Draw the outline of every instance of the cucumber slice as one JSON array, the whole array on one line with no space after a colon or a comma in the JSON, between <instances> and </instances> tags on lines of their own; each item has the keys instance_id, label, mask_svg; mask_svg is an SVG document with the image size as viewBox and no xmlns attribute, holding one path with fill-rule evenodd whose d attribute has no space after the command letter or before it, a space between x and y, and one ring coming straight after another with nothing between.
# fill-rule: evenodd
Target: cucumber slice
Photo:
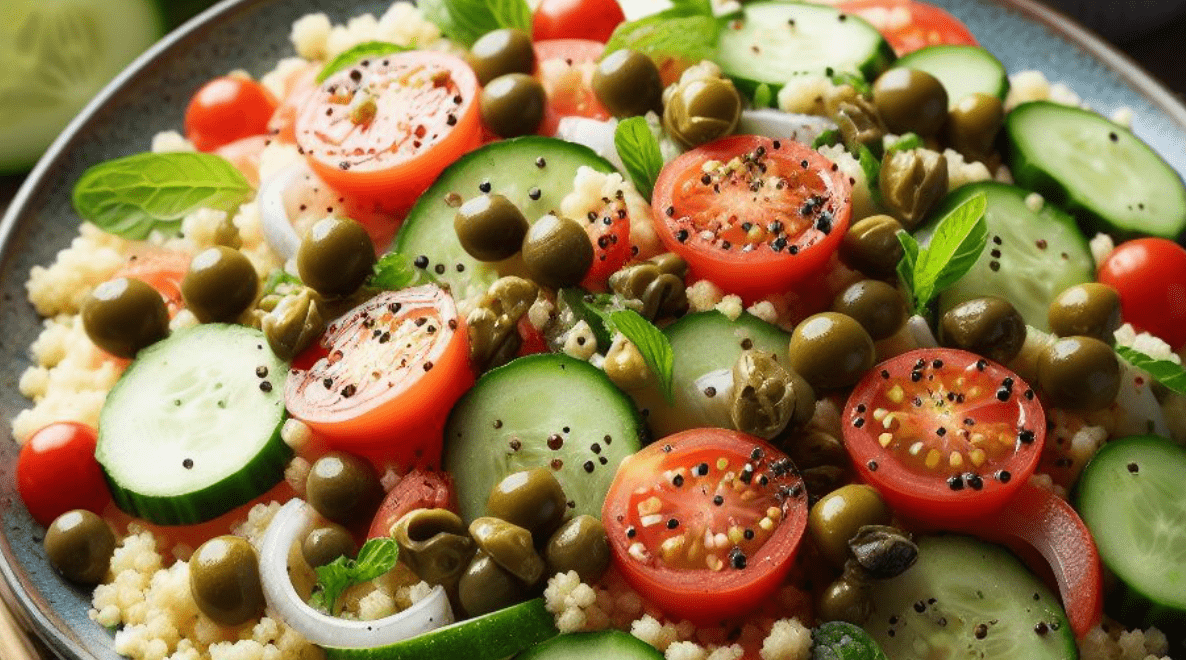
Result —
<instances>
[{"instance_id":1,"label":"cucumber slice","mask_svg":"<svg viewBox=\"0 0 1186 660\"><path fill-rule=\"evenodd\" d=\"M1006 117L1005 126L1009 164L1018 185L1040 192L1049 200L1067 209L1088 228L1123 238L1144 234L1175 240L1186 231L1186 186L1179 174L1154 151L1131 132L1090 111L1048 102L1030 102L1017 107Z\"/></svg>"},{"instance_id":2,"label":"cucumber slice","mask_svg":"<svg viewBox=\"0 0 1186 660\"><path fill-rule=\"evenodd\" d=\"M573 182L579 167L586 166L601 172L614 172L613 166L586 147L553 138L530 136L489 144L462 157L444 171L413 207L396 237L393 249L408 257L442 284L448 286L454 298L460 302L482 294L499 276L523 271L519 256L494 264L483 263L470 256L460 245L453 224L457 209L449 201L459 198L466 200L487 192L503 195L516 205L532 223L547 214L557 212L564 197L573 191Z\"/></svg>"},{"instance_id":3,"label":"cucumber slice","mask_svg":"<svg viewBox=\"0 0 1186 660\"><path fill-rule=\"evenodd\" d=\"M69 121L98 91L133 59L165 33L156 3L148 0L52 0L6 0L3 4L3 19L0 23L0 105L0 174L21 171L30 167Z\"/></svg>"},{"instance_id":4,"label":"cucumber slice","mask_svg":"<svg viewBox=\"0 0 1186 660\"><path fill-rule=\"evenodd\" d=\"M760 85L767 85L776 93L792 76L807 74L832 75L842 73L854 73L872 81L894 61L893 50L873 26L862 19L829 6L769 0L745 4L735 19L723 21L719 40L717 62L743 92L752 96Z\"/></svg>"},{"instance_id":5,"label":"cucumber slice","mask_svg":"<svg viewBox=\"0 0 1186 660\"><path fill-rule=\"evenodd\" d=\"M923 48L903 56L894 63L894 67L910 68L931 74L941 82L947 92L950 108L954 108L960 100L974 93L984 93L1004 100L1010 86L1005 67L988 51L980 47L967 45L936 45Z\"/></svg>"},{"instance_id":6,"label":"cucumber slice","mask_svg":"<svg viewBox=\"0 0 1186 660\"><path fill-rule=\"evenodd\" d=\"M1072 660L1078 657L1074 635L1056 596L1015 557L1002 548L965 536L922 537L916 564L897 578L875 582L872 587L873 614L864 626L889 658L944 658L950 660L982 660L988 658L1024 658L1028 660Z\"/></svg>"},{"instance_id":7,"label":"cucumber slice","mask_svg":"<svg viewBox=\"0 0 1186 660\"><path fill-rule=\"evenodd\" d=\"M467 660L498 660L506 658L557 635L552 615L547 611L543 600L538 598L475 618L443 627L391 645L366 649L323 647L328 660L421 660L429 658L463 658Z\"/></svg>"},{"instance_id":8,"label":"cucumber slice","mask_svg":"<svg viewBox=\"0 0 1186 660\"><path fill-rule=\"evenodd\" d=\"M656 649L630 634L621 631L610 630L597 632L565 634L538 645L517 657L516 660L660 660L665 656Z\"/></svg>"},{"instance_id":9,"label":"cucumber slice","mask_svg":"<svg viewBox=\"0 0 1186 660\"><path fill-rule=\"evenodd\" d=\"M234 325L206 324L179 332L141 351L108 395L100 416L96 458L105 472L116 504L124 511L158 524L190 524L212 519L261 495L281 480L291 452L279 435L286 416L283 395L287 364L272 354L261 331Z\"/></svg>"},{"instance_id":10,"label":"cucumber slice","mask_svg":"<svg viewBox=\"0 0 1186 660\"><path fill-rule=\"evenodd\" d=\"M753 348L775 354L781 364L789 364L789 333L750 314L742 313L735 322L716 310L687 315L663 330L674 352L673 377L674 405L669 405L657 387L649 386L631 393L640 409L644 410L649 427L656 438L691 428L732 428L728 406L728 392L708 390L718 378L728 375L743 350ZM731 387L731 375L724 381Z\"/></svg>"},{"instance_id":11,"label":"cucumber slice","mask_svg":"<svg viewBox=\"0 0 1186 660\"><path fill-rule=\"evenodd\" d=\"M1077 487L1077 508L1095 540L1102 561L1128 588L1121 600L1124 619L1160 625L1169 632L1186 630L1186 504L1181 495L1181 475L1186 473L1186 450L1166 439L1154 436L1137 436L1109 442L1095 454L1084 470Z\"/></svg>"},{"instance_id":12,"label":"cucumber slice","mask_svg":"<svg viewBox=\"0 0 1186 660\"><path fill-rule=\"evenodd\" d=\"M445 468L454 478L462 516L467 522L486 514L486 501L493 487L510 473L537 467L551 467L569 499L570 511L575 515L586 514L600 518L603 501L621 460L639 450L643 433L642 421L630 400L600 370L586 363L561 354L540 354L519 358L482 376L476 385L462 397L451 413L445 427Z\"/></svg>"},{"instance_id":13,"label":"cucumber slice","mask_svg":"<svg viewBox=\"0 0 1186 660\"><path fill-rule=\"evenodd\" d=\"M974 195L985 194L987 199L986 222L988 230L988 243L980 257L967 274L939 296L940 314L959 303L974 298L990 295L1000 296L1012 303L1028 325L1048 333L1048 307L1054 297L1072 285L1094 280L1094 264L1087 242L1071 217L1048 203L1035 213L1026 204L1027 190L995 182L979 182L961 187L948 195L932 217L939 219ZM937 223L932 221L918 233L919 240L925 243Z\"/></svg>"}]
</instances>

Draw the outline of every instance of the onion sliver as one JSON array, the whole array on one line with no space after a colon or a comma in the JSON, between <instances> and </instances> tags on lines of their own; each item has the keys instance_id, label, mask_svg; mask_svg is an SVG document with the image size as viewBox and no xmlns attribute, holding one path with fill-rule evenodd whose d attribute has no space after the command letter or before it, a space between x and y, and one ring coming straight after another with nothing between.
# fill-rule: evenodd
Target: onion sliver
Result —
<instances>
[{"instance_id":1,"label":"onion sliver","mask_svg":"<svg viewBox=\"0 0 1186 660\"><path fill-rule=\"evenodd\" d=\"M429 596L397 614L373 621L348 620L330 616L307 605L298 595L288 574L287 560L291 546L313 521L316 514L310 505L298 499L292 499L277 512L266 532L259 552L261 580L269 608L282 620L312 643L339 648L374 648L405 640L454 622L454 617L446 594L442 586L435 586Z\"/></svg>"},{"instance_id":2,"label":"onion sliver","mask_svg":"<svg viewBox=\"0 0 1186 660\"><path fill-rule=\"evenodd\" d=\"M620 171L625 171L625 167L617 151L614 139L618 121L614 119L604 121L582 117L568 116L561 119L557 127L556 137L586 146L615 166Z\"/></svg>"},{"instance_id":3,"label":"onion sliver","mask_svg":"<svg viewBox=\"0 0 1186 660\"><path fill-rule=\"evenodd\" d=\"M827 118L811 115L788 113L768 108L743 111L736 132L740 134L758 135L778 139L789 139L804 144L811 145L815 139L828 130L833 130L837 128L836 124Z\"/></svg>"},{"instance_id":4,"label":"onion sliver","mask_svg":"<svg viewBox=\"0 0 1186 660\"><path fill-rule=\"evenodd\" d=\"M301 241L292 224L285 207L284 193L292 184L304 176L312 176L312 171L302 157L286 167L262 184L258 197L259 207L265 239L271 249L286 261L295 257L299 249Z\"/></svg>"}]
</instances>

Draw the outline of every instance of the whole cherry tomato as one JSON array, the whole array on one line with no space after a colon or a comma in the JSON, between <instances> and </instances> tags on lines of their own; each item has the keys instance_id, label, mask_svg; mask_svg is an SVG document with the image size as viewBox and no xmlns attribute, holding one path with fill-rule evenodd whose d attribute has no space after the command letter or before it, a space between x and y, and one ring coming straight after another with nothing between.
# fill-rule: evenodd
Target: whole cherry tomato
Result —
<instances>
[{"instance_id":1,"label":"whole cherry tomato","mask_svg":"<svg viewBox=\"0 0 1186 660\"><path fill-rule=\"evenodd\" d=\"M268 123L277 107L277 100L259 83L249 79L235 76L223 76L210 81L197 91L187 107L185 119L185 135L199 151L208 152L243 138L267 134Z\"/></svg>"},{"instance_id":2,"label":"whole cherry tomato","mask_svg":"<svg viewBox=\"0 0 1186 660\"><path fill-rule=\"evenodd\" d=\"M1175 350L1186 344L1186 249L1171 241L1159 238L1142 238L1122 243L1104 259L1099 269L1097 280L1116 289L1120 295L1122 319L1131 324L1139 331L1147 331L1163 339Z\"/></svg>"},{"instance_id":3,"label":"whole cherry tomato","mask_svg":"<svg viewBox=\"0 0 1186 660\"><path fill-rule=\"evenodd\" d=\"M624 21L625 17L621 7L616 0L542 0L533 16L533 36L536 41L543 40L569 38L590 39L606 43L616 26Z\"/></svg>"},{"instance_id":4,"label":"whole cherry tomato","mask_svg":"<svg viewBox=\"0 0 1186 660\"><path fill-rule=\"evenodd\" d=\"M84 509L100 514L111 499L104 475L94 456L97 436L93 428L77 422L58 422L49 425L34 433L21 449L17 466L17 483L19 492L32 517L41 525L47 526L61 514L74 509Z\"/></svg>"}]
</instances>

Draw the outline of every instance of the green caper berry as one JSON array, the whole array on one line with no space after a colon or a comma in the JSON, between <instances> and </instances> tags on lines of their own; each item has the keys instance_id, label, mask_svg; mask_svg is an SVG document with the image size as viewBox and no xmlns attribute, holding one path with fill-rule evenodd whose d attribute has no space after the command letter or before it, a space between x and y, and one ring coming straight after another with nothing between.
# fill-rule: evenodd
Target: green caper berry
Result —
<instances>
[{"instance_id":1,"label":"green caper berry","mask_svg":"<svg viewBox=\"0 0 1186 660\"><path fill-rule=\"evenodd\" d=\"M733 385L729 409L730 418L734 429L766 439L772 439L786 429L795 415L799 397L795 389L795 383L785 367L779 364L775 355L757 350L749 350L741 352L733 367ZM814 412L814 399L810 405Z\"/></svg>"},{"instance_id":2,"label":"green caper berry","mask_svg":"<svg viewBox=\"0 0 1186 660\"><path fill-rule=\"evenodd\" d=\"M946 91L939 80L932 75L922 71L904 68L892 68L878 77L873 86L874 103L887 128L892 132L899 135L911 132L927 137L937 135L947 116L948 100Z\"/></svg>"},{"instance_id":3,"label":"green caper berry","mask_svg":"<svg viewBox=\"0 0 1186 660\"><path fill-rule=\"evenodd\" d=\"M308 533L303 540L301 546L302 556L311 568L316 568L330 563L341 557L352 558L358 549L351 533L336 523L315 528Z\"/></svg>"},{"instance_id":4,"label":"green caper berry","mask_svg":"<svg viewBox=\"0 0 1186 660\"><path fill-rule=\"evenodd\" d=\"M1051 302L1048 312L1048 320L1052 332L1059 336L1088 336L1107 342L1111 341L1115 330L1119 328L1121 320L1120 298L1118 292L1113 288L1104 284L1091 282L1072 286L1062 292Z\"/></svg>"},{"instance_id":5,"label":"green caper berry","mask_svg":"<svg viewBox=\"0 0 1186 660\"><path fill-rule=\"evenodd\" d=\"M511 138L535 133L543 119L547 100L546 93L541 83L530 75L519 73L513 73L500 76L490 81L483 89L480 96L480 110L483 123L487 128L500 137Z\"/></svg>"},{"instance_id":6,"label":"green caper berry","mask_svg":"<svg viewBox=\"0 0 1186 660\"><path fill-rule=\"evenodd\" d=\"M506 521L491 517L479 517L470 524L469 531L479 549L526 585L533 585L543 577L545 566L543 560L535 550L531 532L524 528Z\"/></svg>"},{"instance_id":7,"label":"green caper berry","mask_svg":"<svg viewBox=\"0 0 1186 660\"><path fill-rule=\"evenodd\" d=\"M878 183L886 207L908 230L916 227L947 193L948 183L948 171L945 156L924 148L904 151L894 151L886 156L883 161Z\"/></svg>"},{"instance_id":8,"label":"green caper berry","mask_svg":"<svg viewBox=\"0 0 1186 660\"><path fill-rule=\"evenodd\" d=\"M822 621L845 621L859 626L865 623L872 614L872 604L870 591L867 585L853 582L842 577L829 585L821 595L817 603L816 614Z\"/></svg>"},{"instance_id":9,"label":"green caper berry","mask_svg":"<svg viewBox=\"0 0 1186 660\"><path fill-rule=\"evenodd\" d=\"M792 332L790 343L790 366L816 390L840 388L853 385L871 368L875 354L873 343L867 331L852 317L832 312L825 312L806 318Z\"/></svg>"},{"instance_id":10,"label":"green caper berry","mask_svg":"<svg viewBox=\"0 0 1186 660\"><path fill-rule=\"evenodd\" d=\"M473 556L476 548L460 518L454 513L445 509L415 509L403 515L390 532L400 548L400 557L419 578L431 584L451 587L457 583Z\"/></svg>"},{"instance_id":11,"label":"green caper berry","mask_svg":"<svg viewBox=\"0 0 1186 660\"><path fill-rule=\"evenodd\" d=\"M71 582L88 586L99 584L107 574L116 543L114 533L103 519L91 511L76 509L59 515L47 529L43 543L49 563Z\"/></svg>"},{"instance_id":12,"label":"green caper berry","mask_svg":"<svg viewBox=\"0 0 1186 660\"><path fill-rule=\"evenodd\" d=\"M492 490L487 500L487 511L490 516L501 519L529 530L536 539L546 539L561 523L567 510L567 498L561 486L549 468L536 468L510 474L499 482Z\"/></svg>"},{"instance_id":13,"label":"green caper berry","mask_svg":"<svg viewBox=\"0 0 1186 660\"><path fill-rule=\"evenodd\" d=\"M876 524L869 524L860 527L848 542L849 550L855 560L872 579L890 579L903 573L915 563L918 553L918 548L904 531L891 526Z\"/></svg>"},{"instance_id":14,"label":"green caper berry","mask_svg":"<svg viewBox=\"0 0 1186 660\"><path fill-rule=\"evenodd\" d=\"M518 253L529 227L528 222L517 206L502 195L488 194L471 199L461 206L454 217L454 228L463 249L477 260L488 262L502 261Z\"/></svg>"},{"instance_id":15,"label":"green caper berry","mask_svg":"<svg viewBox=\"0 0 1186 660\"><path fill-rule=\"evenodd\" d=\"M117 278L100 284L86 299L81 310L83 325L88 336L95 345L116 357L131 358L140 350L168 336L169 315L161 294L143 281L130 278Z\"/></svg>"},{"instance_id":16,"label":"green caper berry","mask_svg":"<svg viewBox=\"0 0 1186 660\"><path fill-rule=\"evenodd\" d=\"M459 580L458 591L459 601L466 616L475 617L511 606L526 598L528 594L527 587L484 552L478 551Z\"/></svg>"},{"instance_id":17,"label":"green caper berry","mask_svg":"<svg viewBox=\"0 0 1186 660\"><path fill-rule=\"evenodd\" d=\"M316 222L309 230L303 240L297 254L297 265L299 276L304 283L324 296L346 296L355 292L371 274L376 258L373 242L363 226L353 220L346 218L329 217Z\"/></svg>"},{"instance_id":18,"label":"green caper berry","mask_svg":"<svg viewBox=\"0 0 1186 660\"><path fill-rule=\"evenodd\" d=\"M1004 112L1003 103L998 97L977 92L960 99L949 111L944 131L947 143L958 152L973 159L982 159L991 153L995 139L1003 124Z\"/></svg>"},{"instance_id":19,"label":"green caper berry","mask_svg":"<svg viewBox=\"0 0 1186 660\"><path fill-rule=\"evenodd\" d=\"M303 287L297 294L284 296L278 300L274 308L263 316L260 322L260 328L263 332L273 353L282 359L289 360L293 359L320 338L327 326L326 315L322 310L322 300L311 288Z\"/></svg>"},{"instance_id":20,"label":"green caper berry","mask_svg":"<svg viewBox=\"0 0 1186 660\"><path fill-rule=\"evenodd\" d=\"M1088 412L1105 408L1112 404L1119 392L1121 381L1121 372L1118 358L1112 347L1096 339L1088 337L1067 337L1058 340L1043 351L1038 362L1038 385L1054 406L1075 411Z\"/></svg>"},{"instance_id":21,"label":"green caper berry","mask_svg":"<svg viewBox=\"0 0 1186 660\"><path fill-rule=\"evenodd\" d=\"M265 601L261 584L256 553L245 539L234 536L220 536L205 542L195 551L189 563L191 591L199 609L208 617L218 623L227 626L237 626L260 616L263 612Z\"/></svg>"},{"instance_id":22,"label":"green caper berry","mask_svg":"<svg viewBox=\"0 0 1186 660\"><path fill-rule=\"evenodd\" d=\"M1025 322L1012 304L1003 298L988 296L963 302L945 312L940 321L939 336L941 344L974 352L997 362L1008 363L1021 351L1027 332Z\"/></svg>"},{"instance_id":23,"label":"green caper berry","mask_svg":"<svg viewBox=\"0 0 1186 660\"><path fill-rule=\"evenodd\" d=\"M526 268L536 282L557 289L579 283L592 265L594 253L592 244L584 227L572 219L548 214L531 226L522 244L522 255Z\"/></svg>"},{"instance_id":24,"label":"green caper berry","mask_svg":"<svg viewBox=\"0 0 1186 660\"><path fill-rule=\"evenodd\" d=\"M888 525L890 521L890 510L876 490L864 484L851 484L830 492L813 505L809 513L807 529L816 546L827 560L838 568L843 566L849 557L849 542L864 525Z\"/></svg>"},{"instance_id":25,"label":"green caper berry","mask_svg":"<svg viewBox=\"0 0 1186 660\"><path fill-rule=\"evenodd\" d=\"M658 68L650 57L640 52L628 49L621 49L606 55L598 64L594 71L591 84L598 99L612 115L621 118L643 115L650 111L659 111L662 106L663 86Z\"/></svg>"},{"instance_id":26,"label":"green caper berry","mask_svg":"<svg viewBox=\"0 0 1186 660\"><path fill-rule=\"evenodd\" d=\"M497 77L512 73L531 74L535 67L536 58L531 36L522 30L511 28L504 28L490 31L475 41L466 57L467 61L477 76L480 84L484 86Z\"/></svg>"},{"instance_id":27,"label":"green caper berry","mask_svg":"<svg viewBox=\"0 0 1186 660\"><path fill-rule=\"evenodd\" d=\"M740 95L731 81L720 78L702 78L679 83L664 93L665 102L663 124L669 136L686 148L690 149L733 133L741 116L742 105Z\"/></svg>"},{"instance_id":28,"label":"green caper berry","mask_svg":"<svg viewBox=\"0 0 1186 660\"><path fill-rule=\"evenodd\" d=\"M361 520L370 519L384 495L378 476L369 462L355 455L339 451L331 451L313 463L306 481L307 500L323 517L346 526Z\"/></svg>"},{"instance_id":29,"label":"green caper berry","mask_svg":"<svg viewBox=\"0 0 1186 660\"><path fill-rule=\"evenodd\" d=\"M608 567L612 558L606 531L600 520L587 515L580 515L567 522L552 535L544 551L548 574L564 573L575 570L583 583L591 584L598 580Z\"/></svg>"},{"instance_id":30,"label":"green caper berry","mask_svg":"<svg viewBox=\"0 0 1186 660\"><path fill-rule=\"evenodd\" d=\"M858 96L838 104L834 120L838 126L845 145L855 153L860 144L871 148L880 147L886 132L886 128L879 115L876 107L868 101Z\"/></svg>"},{"instance_id":31,"label":"green caper berry","mask_svg":"<svg viewBox=\"0 0 1186 660\"><path fill-rule=\"evenodd\" d=\"M903 249L897 237L897 232L904 230L902 224L889 215L875 215L860 220L852 224L846 233L839 249L840 258L849 266L870 275L881 276L893 274L903 255Z\"/></svg>"},{"instance_id":32,"label":"green caper berry","mask_svg":"<svg viewBox=\"0 0 1186 660\"><path fill-rule=\"evenodd\" d=\"M181 293L187 307L201 322L233 322L252 304L259 290L259 278L250 260L239 250L221 246L215 246L202 251L193 258L181 284Z\"/></svg>"},{"instance_id":33,"label":"green caper berry","mask_svg":"<svg viewBox=\"0 0 1186 660\"><path fill-rule=\"evenodd\" d=\"M905 322L907 315L905 299L897 288L878 280L862 280L847 287L833 302L832 311L847 315L858 321L866 330L874 341L885 339L895 334Z\"/></svg>"}]
</instances>

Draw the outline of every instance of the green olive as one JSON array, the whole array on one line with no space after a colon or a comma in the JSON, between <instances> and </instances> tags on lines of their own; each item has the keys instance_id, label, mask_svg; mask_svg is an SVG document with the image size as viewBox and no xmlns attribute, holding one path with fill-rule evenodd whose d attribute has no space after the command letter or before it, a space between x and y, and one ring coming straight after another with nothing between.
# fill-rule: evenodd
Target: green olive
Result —
<instances>
[{"instance_id":1,"label":"green olive","mask_svg":"<svg viewBox=\"0 0 1186 660\"><path fill-rule=\"evenodd\" d=\"M847 287L835 300L832 306L832 311L847 315L853 318L864 327L874 341L887 338L895 334L905 322L907 315L905 299L897 288L878 280L862 280Z\"/></svg>"},{"instance_id":2,"label":"green olive","mask_svg":"<svg viewBox=\"0 0 1186 660\"><path fill-rule=\"evenodd\" d=\"M526 599L529 594L527 587L484 552L479 551L474 557L461 577L458 586L459 600L465 613L470 617L475 617L511 606Z\"/></svg>"},{"instance_id":3,"label":"green olive","mask_svg":"<svg viewBox=\"0 0 1186 660\"><path fill-rule=\"evenodd\" d=\"M652 379L651 371L640 351L631 341L623 337L614 341L608 350L602 367L609 379L623 391L634 391L646 386Z\"/></svg>"},{"instance_id":4,"label":"green olive","mask_svg":"<svg viewBox=\"0 0 1186 660\"><path fill-rule=\"evenodd\" d=\"M869 586L865 584L848 580L843 577L831 583L818 598L815 615L822 621L845 621L859 626L864 624L871 617L873 609Z\"/></svg>"},{"instance_id":5,"label":"green olive","mask_svg":"<svg viewBox=\"0 0 1186 660\"><path fill-rule=\"evenodd\" d=\"M470 524L469 531L479 549L526 585L533 585L543 577L545 566L543 560L535 550L531 532L524 528L501 519L490 517L479 517Z\"/></svg>"},{"instance_id":6,"label":"green olive","mask_svg":"<svg viewBox=\"0 0 1186 660\"><path fill-rule=\"evenodd\" d=\"M297 293L280 298L275 307L263 316L259 324L273 353L284 360L291 360L319 339L326 330L327 322L320 297L310 288L302 287Z\"/></svg>"},{"instance_id":7,"label":"green olive","mask_svg":"<svg viewBox=\"0 0 1186 660\"><path fill-rule=\"evenodd\" d=\"M639 302L642 308L639 313L650 321L658 317L677 316L686 311L688 304L683 276L665 272L657 263L645 262L625 267L612 274L609 279L609 289L626 299Z\"/></svg>"},{"instance_id":8,"label":"green olive","mask_svg":"<svg viewBox=\"0 0 1186 660\"><path fill-rule=\"evenodd\" d=\"M908 230L916 227L948 192L949 175L945 155L925 149L894 151L886 155L882 163L878 183L886 207Z\"/></svg>"},{"instance_id":9,"label":"green olive","mask_svg":"<svg viewBox=\"0 0 1186 660\"><path fill-rule=\"evenodd\" d=\"M440 584L450 587L456 584L472 558L476 548L460 518L454 513L445 509L415 509L401 516L390 533L400 547L400 559L406 563L419 578L431 584Z\"/></svg>"},{"instance_id":10,"label":"green olive","mask_svg":"<svg viewBox=\"0 0 1186 660\"><path fill-rule=\"evenodd\" d=\"M454 217L454 228L463 249L477 260L488 262L502 261L518 253L529 227L528 222L517 206L502 195L490 194L476 197L462 205Z\"/></svg>"},{"instance_id":11,"label":"green olive","mask_svg":"<svg viewBox=\"0 0 1186 660\"><path fill-rule=\"evenodd\" d=\"M492 80L482 89L480 97L480 110L483 123L488 129L500 137L511 138L535 133L543 119L547 100L547 95L541 83L532 76L521 73L510 73L498 77Z\"/></svg>"},{"instance_id":12,"label":"green olive","mask_svg":"<svg viewBox=\"0 0 1186 660\"><path fill-rule=\"evenodd\" d=\"M561 523L567 511L567 498L561 486L549 468L536 468L510 474L498 483L492 490L487 500L487 511L490 516L501 519L529 530L536 539L546 539Z\"/></svg>"},{"instance_id":13,"label":"green olive","mask_svg":"<svg viewBox=\"0 0 1186 660\"><path fill-rule=\"evenodd\" d=\"M903 230L902 225L893 217L886 215L875 215L863 219L851 225L843 238L839 251L840 258L849 266L869 275L883 276L895 274L897 265L902 257L902 247L897 238L897 233Z\"/></svg>"},{"instance_id":14,"label":"green olive","mask_svg":"<svg viewBox=\"0 0 1186 660\"><path fill-rule=\"evenodd\" d=\"M891 517L890 510L880 495L872 487L862 484L850 484L833 491L824 496L810 509L807 528L821 554L836 567L842 567L849 557L849 542L864 525L888 525Z\"/></svg>"},{"instance_id":15,"label":"green olive","mask_svg":"<svg viewBox=\"0 0 1186 660\"><path fill-rule=\"evenodd\" d=\"M816 390L836 389L853 385L872 367L875 351L872 340L867 331L853 317L833 312L825 312L806 318L792 332L789 351L791 367Z\"/></svg>"},{"instance_id":16,"label":"green olive","mask_svg":"<svg viewBox=\"0 0 1186 660\"><path fill-rule=\"evenodd\" d=\"M663 118L663 123L668 135L682 146L689 149L730 134L735 130L741 115L742 105L740 95L731 81L723 78L701 78L685 82L681 82L669 88L664 95L665 104Z\"/></svg>"},{"instance_id":17,"label":"green olive","mask_svg":"<svg viewBox=\"0 0 1186 660\"><path fill-rule=\"evenodd\" d=\"M82 304L81 315L85 331L94 344L105 351L119 357L132 358L140 350L167 336L169 329L169 315L161 294L143 281L130 278L117 278L98 285Z\"/></svg>"},{"instance_id":18,"label":"green olive","mask_svg":"<svg viewBox=\"0 0 1186 660\"><path fill-rule=\"evenodd\" d=\"M814 396L813 392L804 397L799 388L811 389L803 379L793 377L789 369L778 363L776 355L757 350L748 350L741 353L732 368L733 384L729 405L730 420L734 429L766 439L772 439L788 428L797 415L802 418L805 414L797 409L806 399L811 412L805 415L809 419L814 410Z\"/></svg>"},{"instance_id":19,"label":"green olive","mask_svg":"<svg viewBox=\"0 0 1186 660\"><path fill-rule=\"evenodd\" d=\"M903 573L915 563L918 555L918 547L905 532L892 526L872 524L861 526L848 542L849 551L868 576L877 579L890 579Z\"/></svg>"},{"instance_id":20,"label":"green olive","mask_svg":"<svg viewBox=\"0 0 1186 660\"><path fill-rule=\"evenodd\" d=\"M664 252L648 259L649 263L653 264L664 274L674 275L682 280L686 276L688 268L687 262L680 256L672 252Z\"/></svg>"},{"instance_id":21,"label":"green olive","mask_svg":"<svg viewBox=\"0 0 1186 660\"><path fill-rule=\"evenodd\" d=\"M508 276L495 281L490 287L477 307L467 317L471 362L485 371L504 364L514 357L520 346L520 339L517 329L518 322L525 315L537 298L539 291L536 283L520 277Z\"/></svg>"},{"instance_id":22,"label":"green olive","mask_svg":"<svg viewBox=\"0 0 1186 660\"><path fill-rule=\"evenodd\" d=\"M87 510L77 509L59 515L46 530L44 545L47 557L52 566L71 582L89 586L99 584L107 574L116 543L115 537L111 529L101 517Z\"/></svg>"},{"instance_id":23,"label":"green olive","mask_svg":"<svg viewBox=\"0 0 1186 660\"><path fill-rule=\"evenodd\" d=\"M1118 358L1113 348L1097 339L1086 337L1065 337L1048 346L1038 360L1038 384L1053 406L1087 412L1106 408L1115 400L1120 388L1121 372Z\"/></svg>"},{"instance_id":24,"label":"green olive","mask_svg":"<svg viewBox=\"0 0 1186 660\"><path fill-rule=\"evenodd\" d=\"M531 36L522 30L510 28L504 28L488 32L473 43L466 59L474 71L483 86L499 76L511 73L531 74L535 67L536 58Z\"/></svg>"},{"instance_id":25,"label":"green olive","mask_svg":"<svg viewBox=\"0 0 1186 660\"><path fill-rule=\"evenodd\" d=\"M1120 327L1121 315L1119 293L1113 288L1104 284L1092 282L1072 286L1060 293L1052 302L1048 311L1048 320L1052 332L1059 336L1089 336L1106 342L1110 342L1116 329Z\"/></svg>"},{"instance_id":26,"label":"green olive","mask_svg":"<svg viewBox=\"0 0 1186 660\"><path fill-rule=\"evenodd\" d=\"M1027 331L1024 321L1013 305L1003 298L989 296L965 301L948 310L941 318L939 332L940 344L974 352L997 362L1005 363L1011 361L1020 351L1025 341Z\"/></svg>"},{"instance_id":27,"label":"green olive","mask_svg":"<svg viewBox=\"0 0 1186 660\"><path fill-rule=\"evenodd\" d=\"M566 523L552 535L544 551L548 575L576 571L583 583L591 584L598 580L608 567L612 557L606 531L600 520L589 515L579 515Z\"/></svg>"},{"instance_id":28,"label":"green olive","mask_svg":"<svg viewBox=\"0 0 1186 660\"><path fill-rule=\"evenodd\" d=\"M598 99L612 115L621 118L644 115L649 111L660 112L662 104L663 85L658 68L650 57L635 50L621 49L608 54L598 64L592 76L592 87Z\"/></svg>"},{"instance_id":29,"label":"green olive","mask_svg":"<svg viewBox=\"0 0 1186 660\"><path fill-rule=\"evenodd\" d=\"M262 589L256 552L245 539L234 536L220 536L204 542L194 553L189 563L190 573L190 586L194 599L202 613L219 624L227 626L236 626L259 617L263 613L265 601Z\"/></svg>"},{"instance_id":30,"label":"green olive","mask_svg":"<svg viewBox=\"0 0 1186 660\"><path fill-rule=\"evenodd\" d=\"M901 135L910 132L926 137L937 135L947 116L948 106L948 96L941 82L931 74L922 71L905 68L892 68L878 77L873 86L873 99L881 117L890 132Z\"/></svg>"},{"instance_id":31,"label":"green olive","mask_svg":"<svg viewBox=\"0 0 1186 660\"><path fill-rule=\"evenodd\" d=\"M536 282L554 288L561 288L579 283L593 263L593 246L585 229L580 223L568 218L547 214L530 227L522 246L522 255L526 268Z\"/></svg>"},{"instance_id":32,"label":"green olive","mask_svg":"<svg viewBox=\"0 0 1186 660\"><path fill-rule=\"evenodd\" d=\"M833 118L839 129L845 146L856 153L860 145L872 148L880 148L886 132L886 126L882 121L876 107L870 102L859 96L839 103L835 114Z\"/></svg>"},{"instance_id":33,"label":"green olive","mask_svg":"<svg viewBox=\"0 0 1186 660\"><path fill-rule=\"evenodd\" d=\"M307 501L325 518L344 525L371 518L383 497L384 492L374 468L364 459L346 452L332 451L319 458L312 466L306 481Z\"/></svg>"},{"instance_id":34,"label":"green olive","mask_svg":"<svg viewBox=\"0 0 1186 660\"><path fill-rule=\"evenodd\" d=\"M315 568L326 565L341 557L353 558L358 549L353 537L350 532L340 525L331 523L311 530L303 539L301 547L303 557L310 567Z\"/></svg>"},{"instance_id":35,"label":"green olive","mask_svg":"<svg viewBox=\"0 0 1186 660\"><path fill-rule=\"evenodd\" d=\"M181 293L187 307L201 322L233 322L252 304L259 290L259 278L249 259L240 251L228 247L216 246L202 251L193 258L181 284Z\"/></svg>"},{"instance_id":36,"label":"green olive","mask_svg":"<svg viewBox=\"0 0 1186 660\"><path fill-rule=\"evenodd\" d=\"M960 99L949 111L944 130L947 143L958 152L974 159L982 159L992 152L994 141L1003 124L1004 110L1002 100L995 96L977 92Z\"/></svg>"},{"instance_id":37,"label":"green olive","mask_svg":"<svg viewBox=\"0 0 1186 660\"><path fill-rule=\"evenodd\" d=\"M301 281L324 296L346 296L357 290L371 274L376 260L374 244L362 224L347 218L328 217L316 222L309 230L302 241L297 256L297 267Z\"/></svg>"}]
</instances>

